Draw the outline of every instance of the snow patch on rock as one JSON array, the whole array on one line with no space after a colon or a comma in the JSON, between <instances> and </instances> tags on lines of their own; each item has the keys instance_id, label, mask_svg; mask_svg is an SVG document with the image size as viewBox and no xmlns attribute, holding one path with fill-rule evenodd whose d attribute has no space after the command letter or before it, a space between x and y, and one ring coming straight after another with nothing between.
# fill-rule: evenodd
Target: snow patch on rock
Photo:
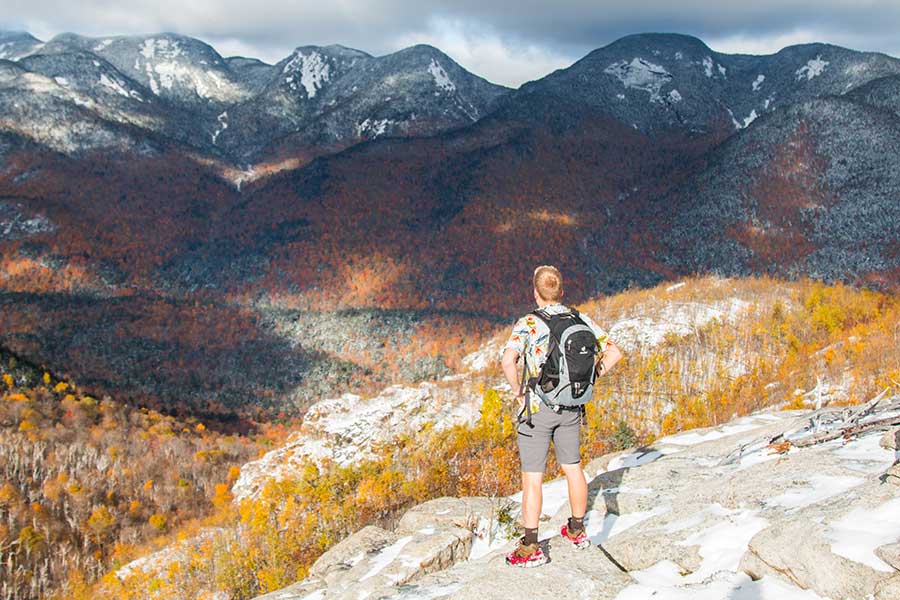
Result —
<instances>
[{"instance_id":1,"label":"snow patch on rock","mask_svg":"<svg viewBox=\"0 0 900 600\"><path fill-rule=\"evenodd\" d=\"M829 61L822 60L821 55L817 55L817 57L808 61L805 65L798 69L795 73L797 80L800 81L805 77L807 81L812 79L817 76L821 75L829 64Z\"/></svg>"},{"instance_id":2,"label":"snow patch on rock","mask_svg":"<svg viewBox=\"0 0 900 600\"><path fill-rule=\"evenodd\" d=\"M389 126L393 125L395 122L389 119L374 119L367 118L362 122L356 124L356 137L375 138L385 134Z\"/></svg>"},{"instance_id":3,"label":"snow patch on rock","mask_svg":"<svg viewBox=\"0 0 900 600\"><path fill-rule=\"evenodd\" d=\"M849 469L866 474L872 474L882 472L891 466L896 459L894 451L881 447L878 436L867 436L842 444L833 452L843 463Z\"/></svg>"},{"instance_id":4,"label":"snow patch on rock","mask_svg":"<svg viewBox=\"0 0 900 600\"><path fill-rule=\"evenodd\" d=\"M629 573L636 582L623 590L616 596L615 600L710 600L739 599L778 600L828 600L811 591L802 589L791 584L768 576L755 581L746 573L723 573L702 584L685 585L681 573L681 567L671 561L665 560L647 568Z\"/></svg>"},{"instance_id":5,"label":"snow patch on rock","mask_svg":"<svg viewBox=\"0 0 900 600\"><path fill-rule=\"evenodd\" d=\"M23 204L10 202L0 202L0 240L15 240L43 233L56 231L57 226L42 214L26 214Z\"/></svg>"},{"instance_id":6,"label":"snow patch on rock","mask_svg":"<svg viewBox=\"0 0 900 600\"><path fill-rule=\"evenodd\" d=\"M759 74L752 84L752 88L754 92L758 91L760 88L765 79L765 75Z\"/></svg>"},{"instance_id":7,"label":"snow patch on rock","mask_svg":"<svg viewBox=\"0 0 900 600\"><path fill-rule=\"evenodd\" d=\"M428 67L429 74L431 74L437 87L446 92L452 92L456 90L456 86L449 77L444 69L433 57Z\"/></svg>"},{"instance_id":8,"label":"snow patch on rock","mask_svg":"<svg viewBox=\"0 0 900 600\"><path fill-rule=\"evenodd\" d=\"M109 77L105 73L101 73L99 80L99 84L126 98L133 98L143 103L143 98L141 98L140 94L134 90L130 91L125 88L122 83Z\"/></svg>"},{"instance_id":9,"label":"snow patch on rock","mask_svg":"<svg viewBox=\"0 0 900 600\"><path fill-rule=\"evenodd\" d=\"M827 535L832 542L831 549L836 554L865 565L877 571L892 572L893 568L874 554L875 549L883 545L897 542L900 537L900 498L895 498L872 509L855 509L839 520L833 523Z\"/></svg>"},{"instance_id":10,"label":"snow patch on rock","mask_svg":"<svg viewBox=\"0 0 900 600\"><path fill-rule=\"evenodd\" d=\"M731 511L726 520L715 524L692 535L677 544L684 546L698 545L702 562L700 568L684 579L684 583L700 583L719 571L737 571L742 557L747 550L750 541L756 533L768 526L768 522L757 515L755 510L746 509Z\"/></svg>"},{"instance_id":11,"label":"snow patch on rock","mask_svg":"<svg viewBox=\"0 0 900 600\"><path fill-rule=\"evenodd\" d=\"M480 518L478 523L473 532L474 537L468 559L470 561L477 560L494 552L505 546L507 541L503 535L502 527L496 518L492 520L485 518Z\"/></svg>"},{"instance_id":12,"label":"snow patch on rock","mask_svg":"<svg viewBox=\"0 0 900 600\"><path fill-rule=\"evenodd\" d=\"M735 423L722 426L716 429L685 433L662 438L657 443L673 444L679 446L690 446L719 439L730 436L758 429L761 425L750 420L741 420Z\"/></svg>"},{"instance_id":13,"label":"snow patch on rock","mask_svg":"<svg viewBox=\"0 0 900 600\"><path fill-rule=\"evenodd\" d=\"M593 544L598 545L644 521L671 511L671 506L658 506L649 510L628 513L621 515L594 510L588 511L585 516L585 531Z\"/></svg>"},{"instance_id":14,"label":"snow patch on rock","mask_svg":"<svg viewBox=\"0 0 900 600\"><path fill-rule=\"evenodd\" d=\"M661 66L652 63L642 58L636 57L629 62L624 60L610 65L603 71L617 78L626 87L646 91L650 94L650 102L661 102L660 90L663 85L672 80L672 75Z\"/></svg>"},{"instance_id":15,"label":"snow patch on rock","mask_svg":"<svg viewBox=\"0 0 900 600\"><path fill-rule=\"evenodd\" d=\"M371 560L372 565L370 569L366 574L362 576L361 581L368 579L382 571L385 567L397 558L404 547L413 539L412 536L406 536L401 538L394 543L382 550L376 557Z\"/></svg>"},{"instance_id":16,"label":"snow patch on rock","mask_svg":"<svg viewBox=\"0 0 900 600\"><path fill-rule=\"evenodd\" d=\"M94 46L93 49L94 52L101 52L115 40L111 39L104 39Z\"/></svg>"},{"instance_id":17,"label":"snow patch on rock","mask_svg":"<svg viewBox=\"0 0 900 600\"><path fill-rule=\"evenodd\" d=\"M865 479L859 477L814 475L809 478L808 486L789 490L766 501L766 507L782 507L790 510L794 510L815 504L844 493L849 490L865 483Z\"/></svg>"},{"instance_id":18,"label":"snow patch on rock","mask_svg":"<svg viewBox=\"0 0 900 600\"><path fill-rule=\"evenodd\" d=\"M211 138L212 143L216 144L218 136L226 129L228 128L228 115L226 110L217 116L217 121L218 125L214 132L212 133Z\"/></svg>"},{"instance_id":19,"label":"snow patch on rock","mask_svg":"<svg viewBox=\"0 0 900 600\"><path fill-rule=\"evenodd\" d=\"M314 51L307 55L298 50L283 69L285 80L294 91L299 90L299 85L303 87L308 98L313 98L317 93L331 77L331 68L324 56Z\"/></svg>"},{"instance_id":20,"label":"snow patch on rock","mask_svg":"<svg viewBox=\"0 0 900 600\"><path fill-rule=\"evenodd\" d=\"M754 121L758 118L758 114L754 108L749 115L745 117L742 124L742 128L746 128Z\"/></svg>"}]
</instances>

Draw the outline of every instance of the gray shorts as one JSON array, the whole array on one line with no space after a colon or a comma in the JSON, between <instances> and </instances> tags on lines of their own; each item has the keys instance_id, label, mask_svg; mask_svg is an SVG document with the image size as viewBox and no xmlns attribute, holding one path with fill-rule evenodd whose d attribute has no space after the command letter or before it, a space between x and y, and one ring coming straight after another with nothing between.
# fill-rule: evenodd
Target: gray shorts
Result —
<instances>
[{"instance_id":1,"label":"gray shorts","mask_svg":"<svg viewBox=\"0 0 900 600\"><path fill-rule=\"evenodd\" d=\"M532 429L524 421L524 413L520 417L520 422L517 427L517 440L523 472L545 472L551 439L554 445L557 461L560 465L580 463L580 437L581 415L579 410L562 410L558 413L543 404L538 411L532 415Z\"/></svg>"}]
</instances>

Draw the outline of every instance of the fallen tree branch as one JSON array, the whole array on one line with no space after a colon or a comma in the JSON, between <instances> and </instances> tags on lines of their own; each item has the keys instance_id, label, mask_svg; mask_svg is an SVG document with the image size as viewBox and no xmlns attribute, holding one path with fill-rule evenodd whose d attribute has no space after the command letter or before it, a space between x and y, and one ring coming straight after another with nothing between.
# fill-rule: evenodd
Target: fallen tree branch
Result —
<instances>
[{"instance_id":1,"label":"fallen tree branch","mask_svg":"<svg viewBox=\"0 0 900 600\"><path fill-rule=\"evenodd\" d=\"M886 388L874 398L868 402L852 411L845 420L849 423L855 423L861 418L871 413L884 397L890 390L890 388Z\"/></svg>"},{"instance_id":2,"label":"fallen tree branch","mask_svg":"<svg viewBox=\"0 0 900 600\"><path fill-rule=\"evenodd\" d=\"M840 413L846 409L834 407L830 407L820 409L812 413L803 415L793 420L780 432L774 435L761 436L753 439L741 445L723 458L719 464L721 466L731 464L738 461L744 454L745 450L758 446L763 447L767 447L777 443L781 440L789 433L805 427L816 428L817 426L816 420L824 416Z\"/></svg>"},{"instance_id":3,"label":"fallen tree branch","mask_svg":"<svg viewBox=\"0 0 900 600\"><path fill-rule=\"evenodd\" d=\"M801 442L790 442L795 446L800 447L834 439L846 435L851 436L864 431L876 430L882 427L869 427L870 424L879 424L885 419L865 424L865 429L858 431L852 431L858 420L870 414L878 407L881 412L900 408L900 396L894 396L886 404L882 404L884 397L891 388L886 388L874 398L863 405L850 408L846 407L824 407L808 414L803 415L794 420L779 433L756 438L741 445L727 455L719 462L720 466L732 464L740 460L747 448L762 447L770 447L785 440L786 436L793 432L804 429L815 431L823 428L827 429L809 438L801 438ZM835 422L841 422L841 426L830 428ZM887 428L890 424L881 426ZM809 442L810 438L817 440Z\"/></svg>"},{"instance_id":4,"label":"fallen tree branch","mask_svg":"<svg viewBox=\"0 0 900 600\"><path fill-rule=\"evenodd\" d=\"M861 424L859 423L851 425L834 430L824 432L794 441L790 443L797 448L806 447L840 438L849 438L865 432L887 429L900 424L900 415L894 415L894 416L876 420Z\"/></svg>"}]
</instances>

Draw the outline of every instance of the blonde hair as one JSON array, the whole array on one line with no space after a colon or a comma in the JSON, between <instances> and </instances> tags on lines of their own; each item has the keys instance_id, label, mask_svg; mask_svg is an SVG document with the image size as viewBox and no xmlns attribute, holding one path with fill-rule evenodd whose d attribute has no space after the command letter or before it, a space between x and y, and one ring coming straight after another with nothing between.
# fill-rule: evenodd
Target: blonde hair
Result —
<instances>
[{"instance_id":1,"label":"blonde hair","mask_svg":"<svg viewBox=\"0 0 900 600\"><path fill-rule=\"evenodd\" d=\"M559 271L556 267L547 265L541 265L535 269L533 277L533 284L538 294L543 300L553 302L558 301L561 297L563 292L562 277Z\"/></svg>"}]
</instances>

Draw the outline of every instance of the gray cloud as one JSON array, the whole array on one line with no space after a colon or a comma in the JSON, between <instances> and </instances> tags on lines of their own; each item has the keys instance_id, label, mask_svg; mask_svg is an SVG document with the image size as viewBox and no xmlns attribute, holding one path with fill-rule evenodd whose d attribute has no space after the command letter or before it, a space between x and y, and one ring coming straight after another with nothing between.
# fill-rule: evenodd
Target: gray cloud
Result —
<instances>
[{"instance_id":1,"label":"gray cloud","mask_svg":"<svg viewBox=\"0 0 900 600\"><path fill-rule=\"evenodd\" d=\"M305 0L142 0L135 2L114 2L110 0L0 0L0 28L25 29L44 39L62 31L99 35L173 31L202 38L226 55L238 53L276 62L298 45L339 43L382 55L413 43L430 43L443 49L470 70L497 82L516 85L573 62L592 49L603 46L626 34L651 31L671 31L696 35L719 51L762 53L773 52L790 43L823 41L860 49L897 54L900 47L896 34L900 20L900 3L895 0L757 0L737 2L706 0L573 0L550 2L543 0L332 0L328 2Z\"/></svg>"}]
</instances>

